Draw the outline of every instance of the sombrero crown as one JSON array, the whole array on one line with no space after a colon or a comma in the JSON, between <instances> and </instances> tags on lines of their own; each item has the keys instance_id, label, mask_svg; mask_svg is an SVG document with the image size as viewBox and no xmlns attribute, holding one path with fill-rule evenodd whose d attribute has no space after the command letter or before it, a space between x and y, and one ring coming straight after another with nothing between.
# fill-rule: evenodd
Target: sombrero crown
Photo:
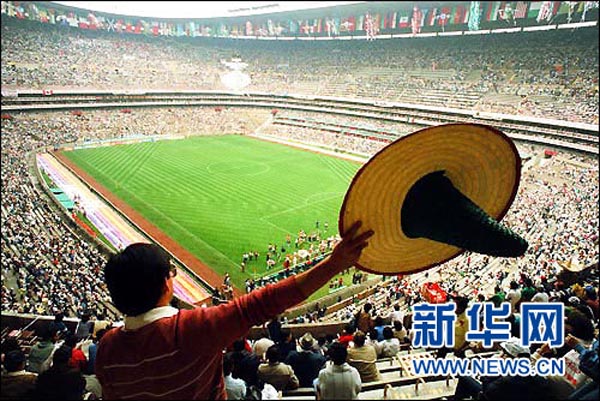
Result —
<instances>
[{"instance_id":1,"label":"sombrero crown","mask_svg":"<svg viewBox=\"0 0 600 401\"><path fill-rule=\"evenodd\" d=\"M489 126L474 124L448 124L424 129L393 142L378 153L357 172L345 197L340 215L339 228L342 233L356 220L362 220L364 229L373 229L375 233L369 240L369 246L363 250L357 266L362 269L378 273L389 274L417 272L444 262L467 250L495 256L521 256L528 247L527 241L497 222L506 214L516 195L520 177L520 158L513 142L500 131Z\"/></svg>"}]
</instances>

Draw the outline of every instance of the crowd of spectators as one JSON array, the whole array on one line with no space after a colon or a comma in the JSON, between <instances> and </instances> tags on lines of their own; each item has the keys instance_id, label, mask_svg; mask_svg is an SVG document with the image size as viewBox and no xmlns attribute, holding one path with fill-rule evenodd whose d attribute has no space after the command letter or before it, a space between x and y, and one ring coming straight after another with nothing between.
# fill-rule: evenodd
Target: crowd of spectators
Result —
<instances>
[{"instance_id":1,"label":"crowd of spectators","mask_svg":"<svg viewBox=\"0 0 600 401\"><path fill-rule=\"evenodd\" d=\"M74 88L147 89L185 89L208 90L226 89L220 76L227 72L220 62L238 55L249 66L243 71L251 77L251 83L245 90L272 93L299 93L309 95L347 96L389 101L399 101L559 119L598 124L598 49L597 28L453 37L367 41L297 42L232 41L224 39L148 37L143 35L126 37L104 32L94 32L3 18L2 52L3 88L40 89Z\"/></svg>"}]
</instances>

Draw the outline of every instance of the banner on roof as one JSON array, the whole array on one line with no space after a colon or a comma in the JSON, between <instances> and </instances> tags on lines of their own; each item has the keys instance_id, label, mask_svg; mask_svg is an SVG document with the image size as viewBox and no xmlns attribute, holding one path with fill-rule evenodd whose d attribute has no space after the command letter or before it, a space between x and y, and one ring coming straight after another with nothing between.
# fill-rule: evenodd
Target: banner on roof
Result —
<instances>
[{"instance_id":1,"label":"banner on roof","mask_svg":"<svg viewBox=\"0 0 600 401\"><path fill-rule=\"evenodd\" d=\"M404 6L400 10L397 2L391 2L389 7L348 16L334 13L343 12L344 7L324 9L321 15L312 14L310 19L291 19L286 13L267 19L263 16L253 16L244 21L238 18L233 22L229 19L158 21L150 19L144 20L133 17L105 16L101 13L63 8L48 7L52 3L32 2L1 1L1 13L9 17L90 30L96 30L128 34L183 37L212 36L233 37L242 35L272 37L286 35L333 37L350 35L358 31L370 38L382 31L389 33L401 32L410 27L413 33L420 33L423 26L432 27L431 31L442 30L449 26L467 24L470 30L480 30L482 23L486 27L487 23L503 21L516 26L520 19L534 19L541 24L552 23L557 15L568 22L585 21L591 15L598 19L597 14L590 14L590 10L598 8L598 1L540 1L484 2L476 1L455 3L451 6L424 8L418 7L416 1L412 9Z\"/></svg>"}]
</instances>

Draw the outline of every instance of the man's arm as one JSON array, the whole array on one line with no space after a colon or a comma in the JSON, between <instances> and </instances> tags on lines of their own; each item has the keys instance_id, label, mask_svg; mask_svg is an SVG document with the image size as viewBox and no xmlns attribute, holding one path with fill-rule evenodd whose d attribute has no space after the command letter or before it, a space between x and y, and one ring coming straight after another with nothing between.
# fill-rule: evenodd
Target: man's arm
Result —
<instances>
[{"instance_id":1,"label":"man's arm","mask_svg":"<svg viewBox=\"0 0 600 401\"><path fill-rule=\"evenodd\" d=\"M245 333L252 325L261 324L300 302L327 283L333 276L356 263L362 250L367 244L366 240L372 235L371 230L357 236L358 230L361 224L357 221L342 237L342 241L333 249L333 254L310 269L295 276L291 276L273 285L270 285L237 298L230 302L212 308L202 308L189 312L197 322L204 332L209 334L217 344L227 345Z\"/></svg>"}]
</instances>

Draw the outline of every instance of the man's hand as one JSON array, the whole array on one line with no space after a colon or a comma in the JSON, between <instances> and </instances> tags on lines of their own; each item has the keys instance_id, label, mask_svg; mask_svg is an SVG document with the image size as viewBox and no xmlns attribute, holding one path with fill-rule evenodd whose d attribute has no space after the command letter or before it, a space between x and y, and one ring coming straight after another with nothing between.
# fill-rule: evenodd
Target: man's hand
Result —
<instances>
[{"instance_id":1,"label":"man's hand","mask_svg":"<svg viewBox=\"0 0 600 401\"><path fill-rule=\"evenodd\" d=\"M340 270L348 268L356 264L356 263L360 257L362 251L368 244L367 240L374 234L374 230L369 230L357 236L357 233L362 224L362 221L356 221L346 232L342 234L342 241L336 245L330 257L330 263Z\"/></svg>"},{"instance_id":2,"label":"man's hand","mask_svg":"<svg viewBox=\"0 0 600 401\"><path fill-rule=\"evenodd\" d=\"M565 339L565 343L569 348L573 349L580 341L575 337L570 334L568 334Z\"/></svg>"},{"instance_id":3,"label":"man's hand","mask_svg":"<svg viewBox=\"0 0 600 401\"><path fill-rule=\"evenodd\" d=\"M367 239L373 235L373 231L369 230L364 233L357 235L358 230L362 223L357 220L342 236L342 240L334 249L331 255L319 263L313 268L305 271L296 276L296 282L302 293L307 297L327 283L334 276L344 270L354 265L358 260L362 251L367 245Z\"/></svg>"}]
</instances>

